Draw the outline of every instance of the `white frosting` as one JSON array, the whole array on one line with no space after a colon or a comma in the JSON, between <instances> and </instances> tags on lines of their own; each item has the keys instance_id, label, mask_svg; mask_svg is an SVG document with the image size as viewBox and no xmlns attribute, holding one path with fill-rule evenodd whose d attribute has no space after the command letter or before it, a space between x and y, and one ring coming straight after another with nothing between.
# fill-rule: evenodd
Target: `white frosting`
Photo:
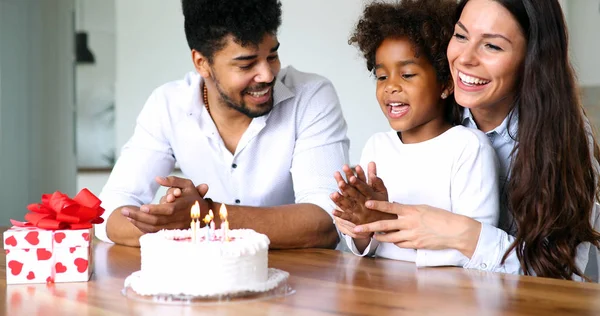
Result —
<instances>
[{"instance_id":1,"label":"white frosting","mask_svg":"<svg viewBox=\"0 0 600 316\"><path fill-rule=\"evenodd\" d=\"M141 270L136 281L131 284L132 289L139 294L144 295L171 294L177 295L208 296L241 292L257 289L268 281L268 252L269 240L267 236L248 229L230 230L228 235L232 240L227 242L217 241L205 241L206 227L199 231L202 240L196 243L191 243L191 230L163 230L156 233L143 235L140 239L141 255ZM216 230L215 236L221 236L221 230Z\"/></svg>"}]
</instances>

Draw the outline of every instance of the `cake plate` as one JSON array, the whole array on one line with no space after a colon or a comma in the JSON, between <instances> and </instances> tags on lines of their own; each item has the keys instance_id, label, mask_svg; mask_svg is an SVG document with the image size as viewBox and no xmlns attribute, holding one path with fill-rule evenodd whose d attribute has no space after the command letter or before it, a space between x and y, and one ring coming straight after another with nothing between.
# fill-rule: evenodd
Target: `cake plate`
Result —
<instances>
[{"instance_id":1,"label":"cake plate","mask_svg":"<svg viewBox=\"0 0 600 316\"><path fill-rule=\"evenodd\" d=\"M227 304L264 300L288 296L294 294L295 292L288 283L289 273L279 269L268 268L268 278L266 282L253 288L231 293L211 295L197 295L199 296L179 294L178 295L170 294L141 295L134 291L132 287L140 280L139 271L132 274L126 279L124 288L120 292L129 299L141 302L158 304L179 305L204 305Z\"/></svg>"}]
</instances>

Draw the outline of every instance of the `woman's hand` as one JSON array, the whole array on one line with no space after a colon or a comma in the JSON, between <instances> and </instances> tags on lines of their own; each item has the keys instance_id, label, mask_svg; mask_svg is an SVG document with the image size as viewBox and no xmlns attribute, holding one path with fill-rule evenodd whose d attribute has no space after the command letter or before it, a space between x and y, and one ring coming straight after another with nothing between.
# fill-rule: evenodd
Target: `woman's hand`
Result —
<instances>
[{"instance_id":1,"label":"woman's hand","mask_svg":"<svg viewBox=\"0 0 600 316\"><path fill-rule=\"evenodd\" d=\"M367 201L366 206L370 209L397 215L397 219L379 221L357 226L352 230L356 233L364 233L385 232L385 234L375 234L375 239L381 242L391 242L402 248L438 250L443 249L456 249L471 259L476 248L481 228L481 223L471 218L427 205L407 205L378 201Z\"/></svg>"}]
</instances>

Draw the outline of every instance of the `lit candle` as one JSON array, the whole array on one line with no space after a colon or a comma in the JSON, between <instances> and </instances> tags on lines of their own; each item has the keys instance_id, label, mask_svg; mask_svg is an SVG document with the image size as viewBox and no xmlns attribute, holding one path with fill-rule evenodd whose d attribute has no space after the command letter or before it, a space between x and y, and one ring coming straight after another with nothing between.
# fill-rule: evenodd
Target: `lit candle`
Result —
<instances>
[{"instance_id":1,"label":"lit candle","mask_svg":"<svg viewBox=\"0 0 600 316\"><path fill-rule=\"evenodd\" d=\"M223 241L229 241L228 232L229 228L229 224L227 219L227 215L228 215L226 207L224 203L220 205L222 206L221 207L219 212L221 220L222 240Z\"/></svg>"},{"instance_id":2,"label":"lit candle","mask_svg":"<svg viewBox=\"0 0 600 316\"><path fill-rule=\"evenodd\" d=\"M195 224L194 219L192 214L191 217L192 215L192 220L190 224L191 238L193 243L194 242L196 241L194 239L195 235Z\"/></svg>"},{"instance_id":3,"label":"lit candle","mask_svg":"<svg viewBox=\"0 0 600 316\"><path fill-rule=\"evenodd\" d=\"M200 217L198 214L198 218L195 221L195 228L194 233L196 237L195 236L195 241L197 244L200 240Z\"/></svg>"},{"instance_id":4,"label":"lit candle","mask_svg":"<svg viewBox=\"0 0 600 316\"><path fill-rule=\"evenodd\" d=\"M223 241L228 242L229 240L228 232L229 228L229 224L227 220L226 219L223 223L222 221L221 227L223 235Z\"/></svg>"},{"instance_id":5,"label":"lit candle","mask_svg":"<svg viewBox=\"0 0 600 316\"><path fill-rule=\"evenodd\" d=\"M212 210L210 210L209 213L211 219L210 226L211 236L212 236L211 240L214 239L215 229L215 223L213 219L214 219L214 215Z\"/></svg>"},{"instance_id":6,"label":"lit candle","mask_svg":"<svg viewBox=\"0 0 600 316\"><path fill-rule=\"evenodd\" d=\"M198 203L197 200L193 206L192 205L191 212L191 216L192 220L191 224L192 242L195 243L197 242L197 233L199 229L200 208Z\"/></svg>"},{"instance_id":7,"label":"lit candle","mask_svg":"<svg viewBox=\"0 0 600 316\"><path fill-rule=\"evenodd\" d=\"M206 226L206 241L209 241L210 239L210 223L212 219L211 215L210 214L206 214L205 218L203 220ZM209 211L212 213L212 210Z\"/></svg>"}]
</instances>

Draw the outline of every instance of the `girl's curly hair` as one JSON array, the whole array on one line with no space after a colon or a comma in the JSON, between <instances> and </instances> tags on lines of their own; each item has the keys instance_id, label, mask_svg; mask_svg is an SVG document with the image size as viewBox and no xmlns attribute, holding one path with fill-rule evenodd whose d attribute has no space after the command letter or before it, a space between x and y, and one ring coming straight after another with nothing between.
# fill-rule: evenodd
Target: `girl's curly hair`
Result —
<instances>
[{"instance_id":1,"label":"girl's curly hair","mask_svg":"<svg viewBox=\"0 0 600 316\"><path fill-rule=\"evenodd\" d=\"M375 2L365 7L363 15L357 24L353 33L349 40L350 45L355 44L365 57L368 71L374 71L376 50L386 38L394 38L407 37L414 45L417 56L423 55L431 62L435 69L439 83L446 83L450 78L450 72L446 52L450 40L454 30L454 22L457 6L457 2L453 0L405 0L394 3Z\"/></svg>"}]
</instances>

